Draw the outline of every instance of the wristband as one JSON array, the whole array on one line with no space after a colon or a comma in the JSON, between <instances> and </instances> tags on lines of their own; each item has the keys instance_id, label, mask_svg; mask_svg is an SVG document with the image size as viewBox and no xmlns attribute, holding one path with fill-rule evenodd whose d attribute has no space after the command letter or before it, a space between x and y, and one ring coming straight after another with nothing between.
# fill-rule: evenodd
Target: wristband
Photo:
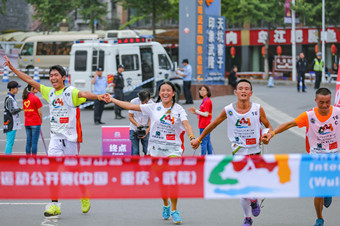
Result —
<instances>
[{"instance_id":1,"label":"wristband","mask_svg":"<svg viewBox=\"0 0 340 226\"><path fill-rule=\"evenodd\" d=\"M202 141L197 138L196 138L199 143L202 143Z\"/></svg>"},{"instance_id":2,"label":"wristband","mask_svg":"<svg viewBox=\"0 0 340 226\"><path fill-rule=\"evenodd\" d=\"M194 135L190 135L189 138L191 141L192 139L191 138L195 139L195 136Z\"/></svg>"},{"instance_id":3,"label":"wristband","mask_svg":"<svg viewBox=\"0 0 340 226\"><path fill-rule=\"evenodd\" d=\"M97 99L99 100L101 99L99 99L100 95L97 95Z\"/></svg>"},{"instance_id":4,"label":"wristband","mask_svg":"<svg viewBox=\"0 0 340 226\"><path fill-rule=\"evenodd\" d=\"M275 136L275 132L273 131L270 132L272 135L273 138Z\"/></svg>"}]
</instances>

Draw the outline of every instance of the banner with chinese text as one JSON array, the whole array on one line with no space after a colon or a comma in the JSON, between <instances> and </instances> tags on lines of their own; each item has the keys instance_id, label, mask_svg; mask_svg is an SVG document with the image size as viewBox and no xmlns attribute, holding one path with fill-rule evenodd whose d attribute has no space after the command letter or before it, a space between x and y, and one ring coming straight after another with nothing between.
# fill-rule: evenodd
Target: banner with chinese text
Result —
<instances>
[{"instance_id":1,"label":"banner with chinese text","mask_svg":"<svg viewBox=\"0 0 340 226\"><path fill-rule=\"evenodd\" d=\"M322 155L294 154L288 155L234 156L215 155L200 157L167 158L102 156L54 157L35 156L16 156L0 155L0 199L77 199L82 197L97 198L154 198L169 197L219 199L246 197L265 197L274 198L291 197L340 196L340 154L334 154Z\"/></svg>"}]
</instances>

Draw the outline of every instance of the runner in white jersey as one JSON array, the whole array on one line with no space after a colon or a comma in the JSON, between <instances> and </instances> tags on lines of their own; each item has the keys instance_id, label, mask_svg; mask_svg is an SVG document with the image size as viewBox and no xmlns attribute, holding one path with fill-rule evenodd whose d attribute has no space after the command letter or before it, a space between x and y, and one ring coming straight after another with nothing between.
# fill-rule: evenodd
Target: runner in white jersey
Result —
<instances>
[{"instance_id":1,"label":"runner in white jersey","mask_svg":"<svg viewBox=\"0 0 340 226\"><path fill-rule=\"evenodd\" d=\"M293 120L289 122L281 124L273 131L263 135L262 140L267 143L275 136L275 134L281 133L293 127L298 126L299 128L306 127L306 149L309 154L325 154L340 153L340 109L336 107L331 106L331 93L329 89L325 88L319 88L316 92L315 101L318 105L311 110L303 113ZM324 206L327 208L332 204L332 197L314 197L314 205L317 217L316 222L314 226L324 226L324 221L322 211Z\"/></svg>"},{"instance_id":2,"label":"runner in white jersey","mask_svg":"<svg viewBox=\"0 0 340 226\"><path fill-rule=\"evenodd\" d=\"M228 137L232 144L232 154L241 155L255 155L260 154L261 148L260 149L261 128L261 124L272 131L272 127L269 122L263 109L260 105L250 101L250 98L253 92L251 83L248 80L242 79L237 82L235 93L238 99L236 103L227 105L215 120L207 126L199 137L191 141L191 144L194 149L198 148L203 138L218 126L222 122L227 119ZM247 198L241 198L241 204L245 218L242 226L248 226L252 225L253 221L251 217L251 212L256 218L260 213L260 207L256 198L249 199Z\"/></svg>"},{"instance_id":3,"label":"runner in white jersey","mask_svg":"<svg viewBox=\"0 0 340 226\"><path fill-rule=\"evenodd\" d=\"M120 101L111 97L110 101L120 106L121 107L129 110L140 111L144 114L150 117L151 124L148 148L148 154L156 157L160 156L167 157L181 157L184 151L184 145L183 143L185 130L191 140L195 139L192 128L187 119L187 114L183 108L175 102L175 86L170 82L163 82L159 87L158 91L159 95L157 103L139 105L135 105L128 102ZM168 198L163 198L163 210L162 217L166 220L172 216L174 223L178 224L182 222L182 220L177 210L177 198L170 198L171 202L169 202Z\"/></svg>"},{"instance_id":4,"label":"runner in white jersey","mask_svg":"<svg viewBox=\"0 0 340 226\"><path fill-rule=\"evenodd\" d=\"M77 107L88 99L94 99L105 100L105 95L98 95L84 91L80 91L73 87L65 87L64 83L66 78L66 71L59 65L51 66L49 73L49 78L53 87L47 87L35 81L29 76L13 67L13 66L6 56L4 57L7 60L4 62L4 66L8 66L18 77L42 93L42 95L49 103L51 130L51 138L49 146L48 155L51 156L74 155L78 155L78 143L82 141L79 110ZM45 216L55 216L61 214L60 207L56 196L52 197L52 203L44 213ZM90 202L87 196L80 200L82 203L82 212L87 213L90 208ZM85 196L85 190L82 194Z\"/></svg>"}]
</instances>

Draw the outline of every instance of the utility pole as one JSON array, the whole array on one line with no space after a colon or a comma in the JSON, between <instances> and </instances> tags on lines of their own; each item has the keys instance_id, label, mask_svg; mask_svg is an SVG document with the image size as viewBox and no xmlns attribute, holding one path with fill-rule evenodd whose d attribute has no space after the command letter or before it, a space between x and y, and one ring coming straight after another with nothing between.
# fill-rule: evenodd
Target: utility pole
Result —
<instances>
[{"instance_id":1,"label":"utility pole","mask_svg":"<svg viewBox=\"0 0 340 226\"><path fill-rule=\"evenodd\" d=\"M324 62L324 66L322 70L321 82L325 79L323 78L325 73L325 41L326 37L325 26L325 0L322 0L322 31L321 35L322 47L322 61Z\"/></svg>"},{"instance_id":2,"label":"utility pole","mask_svg":"<svg viewBox=\"0 0 340 226\"><path fill-rule=\"evenodd\" d=\"M291 11L292 21L292 33L291 37L292 49L292 81L296 81L296 39L295 16L295 10L292 9ZM292 0L292 5L295 6L295 0Z\"/></svg>"}]
</instances>

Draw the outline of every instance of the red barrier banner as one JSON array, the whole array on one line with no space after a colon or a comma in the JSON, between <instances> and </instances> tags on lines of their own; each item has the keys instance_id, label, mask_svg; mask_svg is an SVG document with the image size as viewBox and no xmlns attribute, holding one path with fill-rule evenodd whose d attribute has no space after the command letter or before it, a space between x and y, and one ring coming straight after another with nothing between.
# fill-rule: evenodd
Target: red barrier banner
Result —
<instances>
[{"instance_id":1,"label":"red barrier banner","mask_svg":"<svg viewBox=\"0 0 340 226\"><path fill-rule=\"evenodd\" d=\"M3 156L0 156L0 199L76 199L84 197L93 198L158 198L162 197L203 198L203 183L204 157L159 158L143 157L117 157L105 156L49 157L39 156L35 157L25 156Z\"/></svg>"}]
</instances>

